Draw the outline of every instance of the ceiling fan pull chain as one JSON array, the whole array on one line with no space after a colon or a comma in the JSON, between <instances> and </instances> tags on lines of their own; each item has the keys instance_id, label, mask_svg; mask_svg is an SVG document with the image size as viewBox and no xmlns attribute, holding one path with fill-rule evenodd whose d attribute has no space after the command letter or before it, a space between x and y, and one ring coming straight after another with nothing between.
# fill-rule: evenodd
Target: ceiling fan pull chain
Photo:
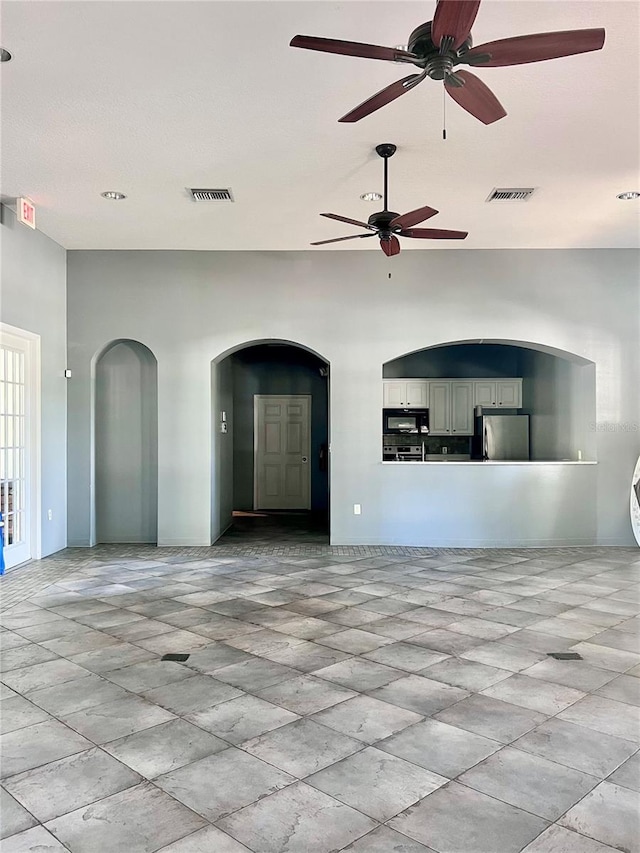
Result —
<instances>
[{"instance_id":1,"label":"ceiling fan pull chain","mask_svg":"<svg viewBox=\"0 0 640 853\"><path fill-rule=\"evenodd\" d=\"M446 90L444 84L444 79L443 82L443 126L442 137L445 142L447 138L446 127Z\"/></svg>"}]
</instances>

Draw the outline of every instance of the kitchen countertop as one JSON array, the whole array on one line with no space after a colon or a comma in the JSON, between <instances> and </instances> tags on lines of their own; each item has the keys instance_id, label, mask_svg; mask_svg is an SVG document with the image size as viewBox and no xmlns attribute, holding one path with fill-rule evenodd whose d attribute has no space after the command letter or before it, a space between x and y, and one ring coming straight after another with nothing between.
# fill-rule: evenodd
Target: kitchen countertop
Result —
<instances>
[{"instance_id":1,"label":"kitchen countertop","mask_svg":"<svg viewBox=\"0 0 640 853\"><path fill-rule=\"evenodd\" d=\"M530 466L553 465L596 465L598 461L582 460L557 460L553 461L535 460L473 460L469 459L463 460L457 460L453 458L447 461L440 459L434 461L427 459L423 464L422 460L414 460L398 461L394 460L384 461L380 464L389 465L395 465L400 464L404 466L410 463L422 465L425 464L434 465L443 464L452 465L456 464L465 465L500 466Z\"/></svg>"}]
</instances>

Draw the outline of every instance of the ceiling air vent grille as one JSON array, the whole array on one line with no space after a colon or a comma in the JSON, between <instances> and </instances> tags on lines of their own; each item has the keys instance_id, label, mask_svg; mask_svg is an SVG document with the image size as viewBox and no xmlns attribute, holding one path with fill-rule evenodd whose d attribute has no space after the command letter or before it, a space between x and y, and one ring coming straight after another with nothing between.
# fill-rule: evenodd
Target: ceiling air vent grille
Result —
<instances>
[{"instance_id":1,"label":"ceiling air vent grille","mask_svg":"<svg viewBox=\"0 0 640 853\"><path fill-rule=\"evenodd\" d=\"M189 191L194 202L233 202L234 200L231 189L227 188L218 188L214 189L206 188L190 188Z\"/></svg>"},{"instance_id":2,"label":"ceiling air vent grille","mask_svg":"<svg viewBox=\"0 0 640 853\"><path fill-rule=\"evenodd\" d=\"M527 201L533 194L536 188L494 188L486 200L487 202L500 201L504 202L523 201Z\"/></svg>"}]
</instances>

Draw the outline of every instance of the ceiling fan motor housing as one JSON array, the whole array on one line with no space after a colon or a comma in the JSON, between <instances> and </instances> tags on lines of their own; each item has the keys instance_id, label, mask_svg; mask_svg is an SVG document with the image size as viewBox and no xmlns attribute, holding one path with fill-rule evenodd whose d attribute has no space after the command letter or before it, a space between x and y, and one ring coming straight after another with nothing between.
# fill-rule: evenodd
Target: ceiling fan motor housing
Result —
<instances>
[{"instance_id":1,"label":"ceiling fan motor housing","mask_svg":"<svg viewBox=\"0 0 640 853\"><path fill-rule=\"evenodd\" d=\"M400 213L385 210L371 214L368 219L368 224L373 227L377 228L380 232L381 236L388 235L394 232L400 232L402 229L400 225L394 228L389 227L392 220L400 216Z\"/></svg>"},{"instance_id":2,"label":"ceiling fan motor housing","mask_svg":"<svg viewBox=\"0 0 640 853\"><path fill-rule=\"evenodd\" d=\"M410 35L408 43L408 51L418 56L419 60L413 63L423 68L431 79L441 80L451 73L454 65L458 63L460 57L470 49L473 42L470 34L461 46L456 50L451 49L441 52L440 47L433 43L431 33L433 22L429 21L416 28Z\"/></svg>"}]
</instances>

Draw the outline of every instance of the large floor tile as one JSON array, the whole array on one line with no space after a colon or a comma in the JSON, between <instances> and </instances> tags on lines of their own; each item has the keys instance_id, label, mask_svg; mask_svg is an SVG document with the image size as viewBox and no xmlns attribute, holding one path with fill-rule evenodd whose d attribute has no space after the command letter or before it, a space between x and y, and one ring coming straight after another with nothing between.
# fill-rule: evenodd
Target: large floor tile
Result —
<instances>
[{"instance_id":1,"label":"large floor tile","mask_svg":"<svg viewBox=\"0 0 640 853\"><path fill-rule=\"evenodd\" d=\"M245 742L242 748L253 755L301 779L363 748L364 744L359 740L344 735L305 718Z\"/></svg>"},{"instance_id":2,"label":"large floor tile","mask_svg":"<svg viewBox=\"0 0 640 853\"><path fill-rule=\"evenodd\" d=\"M140 776L99 749L93 748L12 777L5 782L6 789L42 823L140 783Z\"/></svg>"},{"instance_id":3,"label":"large floor tile","mask_svg":"<svg viewBox=\"0 0 640 853\"><path fill-rule=\"evenodd\" d=\"M557 718L553 718L545 722L516 741L512 745L517 748L532 753L603 779L637 750L638 744L580 726Z\"/></svg>"},{"instance_id":4,"label":"large floor tile","mask_svg":"<svg viewBox=\"0 0 640 853\"><path fill-rule=\"evenodd\" d=\"M32 725L43 722L50 719L49 714L39 707L21 696L15 696L0 701L0 734L3 734Z\"/></svg>"},{"instance_id":5,"label":"large floor tile","mask_svg":"<svg viewBox=\"0 0 640 853\"><path fill-rule=\"evenodd\" d=\"M584 661L566 660L559 660L548 658L526 669L521 673L528 677L556 683L587 692L595 690L615 678L617 674L590 665Z\"/></svg>"},{"instance_id":6,"label":"large floor tile","mask_svg":"<svg viewBox=\"0 0 640 853\"><path fill-rule=\"evenodd\" d=\"M623 764L612 774L608 777L608 781L635 791L640 792L640 752L637 752Z\"/></svg>"},{"instance_id":7,"label":"large floor tile","mask_svg":"<svg viewBox=\"0 0 640 853\"><path fill-rule=\"evenodd\" d=\"M521 853L616 853L613 848L560 826L554 823L525 848Z\"/></svg>"},{"instance_id":8,"label":"large floor tile","mask_svg":"<svg viewBox=\"0 0 640 853\"><path fill-rule=\"evenodd\" d=\"M406 675L404 671L368 660L353 657L315 671L314 676L336 683L353 690L362 692L386 685Z\"/></svg>"},{"instance_id":9,"label":"large floor tile","mask_svg":"<svg viewBox=\"0 0 640 853\"><path fill-rule=\"evenodd\" d=\"M436 714L436 719L504 743L509 743L541 723L547 718L545 715L482 695L474 695Z\"/></svg>"},{"instance_id":10,"label":"large floor tile","mask_svg":"<svg viewBox=\"0 0 640 853\"><path fill-rule=\"evenodd\" d=\"M555 820L587 793L594 788L598 781L595 777L547 760L509 747L505 747L459 777L459 782L510 804L524 809L549 820Z\"/></svg>"},{"instance_id":11,"label":"large floor tile","mask_svg":"<svg viewBox=\"0 0 640 853\"><path fill-rule=\"evenodd\" d=\"M4 840L2 847L2 853L68 853L68 848L64 846L49 832L43 826L38 826L22 832Z\"/></svg>"},{"instance_id":12,"label":"large floor tile","mask_svg":"<svg viewBox=\"0 0 640 853\"><path fill-rule=\"evenodd\" d=\"M629 853L637 853L640 849L640 834L638 830L638 816L640 812L640 795L636 792L608 782L603 782L571 809L560 821L561 825Z\"/></svg>"},{"instance_id":13,"label":"large floor tile","mask_svg":"<svg viewBox=\"0 0 640 853\"><path fill-rule=\"evenodd\" d=\"M194 674L192 677L145 691L142 695L147 700L164 708L179 716L202 710L243 695L241 691L210 676Z\"/></svg>"},{"instance_id":14,"label":"large floor tile","mask_svg":"<svg viewBox=\"0 0 640 853\"><path fill-rule=\"evenodd\" d=\"M7 649L3 647L0 657L0 672L5 673L17 669L27 667L56 659L60 656L42 646L34 643L30 643L15 648Z\"/></svg>"},{"instance_id":15,"label":"large floor tile","mask_svg":"<svg viewBox=\"0 0 640 853\"><path fill-rule=\"evenodd\" d=\"M230 743L237 744L281 727L298 719L298 715L272 703L251 695L245 695L217 704L209 708L185 715L185 719Z\"/></svg>"},{"instance_id":16,"label":"large floor tile","mask_svg":"<svg viewBox=\"0 0 640 853\"><path fill-rule=\"evenodd\" d=\"M537 652L505 642L496 641L479 645L463 653L459 656L464 659L475 661L499 668L518 672L529 667L542 660L546 657L546 653ZM513 634L508 639L512 640Z\"/></svg>"},{"instance_id":17,"label":"large floor tile","mask_svg":"<svg viewBox=\"0 0 640 853\"><path fill-rule=\"evenodd\" d=\"M169 772L192 762L228 748L227 743L184 720L171 720L165 723L146 729L108 743L102 746L108 753L147 779Z\"/></svg>"},{"instance_id":18,"label":"large floor tile","mask_svg":"<svg viewBox=\"0 0 640 853\"><path fill-rule=\"evenodd\" d=\"M640 728L637 708L631 705L602 697L592 695L582 699L559 714L559 718L611 735L640 743Z\"/></svg>"},{"instance_id":19,"label":"large floor tile","mask_svg":"<svg viewBox=\"0 0 640 853\"><path fill-rule=\"evenodd\" d=\"M0 838L3 839L24 831L36 825L38 822L34 816L22 805L7 792L4 788L0 788L0 815L2 819L0 823ZM1 849L5 849L4 842Z\"/></svg>"},{"instance_id":20,"label":"large floor tile","mask_svg":"<svg viewBox=\"0 0 640 853\"><path fill-rule=\"evenodd\" d=\"M236 688L248 692L255 693L286 680L299 675L297 670L274 661L250 656L246 660L215 670L215 678Z\"/></svg>"},{"instance_id":21,"label":"large floor tile","mask_svg":"<svg viewBox=\"0 0 640 853\"><path fill-rule=\"evenodd\" d=\"M434 719L428 719L408 727L401 732L375 744L377 748L408 760L447 778L454 778L500 749L503 745L496 741Z\"/></svg>"},{"instance_id":22,"label":"large floor tile","mask_svg":"<svg viewBox=\"0 0 640 853\"><path fill-rule=\"evenodd\" d=\"M295 780L292 776L234 747L207 757L156 779L155 784L199 814L213 822L255 801L288 785Z\"/></svg>"},{"instance_id":23,"label":"large floor tile","mask_svg":"<svg viewBox=\"0 0 640 853\"><path fill-rule=\"evenodd\" d=\"M355 808L380 822L384 822L434 791L448 780L414 764L371 747L366 749L306 778L306 783Z\"/></svg>"},{"instance_id":24,"label":"large floor tile","mask_svg":"<svg viewBox=\"0 0 640 853\"><path fill-rule=\"evenodd\" d=\"M354 691L329 682L311 675L302 675L278 683L259 692L259 697L289 710L300 715L312 714L343 702L356 696Z\"/></svg>"},{"instance_id":25,"label":"large floor tile","mask_svg":"<svg viewBox=\"0 0 640 853\"><path fill-rule=\"evenodd\" d=\"M84 737L61 723L55 720L41 723L0 736L0 753L2 760L0 767L0 777L6 778L90 748L94 745Z\"/></svg>"},{"instance_id":26,"label":"large floor tile","mask_svg":"<svg viewBox=\"0 0 640 853\"><path fill-rule=\"evenodd\" d=\"M163 661L158 658L103 672L103 676L110 681L134 693L140 693L144 691L188 678L193 676L193 671L179 662Z\"/></svg>"},{"instance_id":27,"label":"large floor tile","mask_svg":"<svg viewBox=\"0 0 640 853\"><path fill-rule=\"evenodd\" d=\"M573 704L585 696L585 692L551 682L547 682L537 679L533 679L521 674L515 674L510 677L482 690L482 694L549 715L555 714Z\"/></svg>"},{"instance_id":28,"label":"large floor tile","mask_svg":"<svg viewBox=\"0 0 640 853\"><path fill-rule=\"evenodd\" d=\"M88 676L37 690L28 694L28 699L32 702L55 716L62 718L67 714L126 697L128 693L122 688L94 674L87 673Z\"/></svg>"},{"instance_id":29,"label":"large floor tile","mask_svg":"<svg viewBox=\"0 0 640 853\"><path fill-rule=\"evenodd\" d=\"M314 715L312 719L339 732L367 743L373 743L398 732L422 719L421 715L369 696L357 696Z\"/></svg>"},{"instance_id":30,"label":"large floor tile","mask_svg":"<svg viewBox=\"0 0 640 853\"><path fill-rule=\"evenodd\" d=\"M157 655L136 645L125 643L115 643L108 646L74 655L71 659L75 663L94 673L105 673L147 661L157 660Z\"/></svg>"},{"instance_id":31,"label":"large floor tile","mask_svg":"<svg viewBox=\"0 0 640 853\"><path fill-rule=\"evenodd\" d=\"M622 675L607 683L596 691L597 695L634 705L640 707L640 679L630 676Z\"/></svg>"},{"instance_id":32,"label":"large floor tile","mask_svg":"<svg viewBox=\"0 0 640 853\"><path fill-rule=\"evenodd\" d=\"M253 853L249 849L215 826L208 826L159 850L158 853Z\"/></svg>"},{"instance_id":33,"label":"large floor tile","mask_svg":"<svg viewBox=\"0 0 640 853\"><path fill-rule=\"evenodd\" d=\"M410 672L417 672L448 658L445 653L432 651L424 647L407 642L398 642L375 650L365 655L366 659Z\"/></svg>"},{"instance_id":34,"label":"large floor tile","mask_svg":"<svg viewBox=\"0 0 640 853\"><path fill-rule=\"evenodd\" d=\"M429 666L420 673L430 679L443 682L462 689L474 692L481 690L506 679L511 675L510 671L458 658L447 658L447 659Z\"/></svg>"},{"instance_id":35,"label":"large floor tile","mask_svg":"<svg viewBox=\"0 0 640 853\"><path fill-rule=\"evenodd\" d=\"M523 847L548 826L547 821L452 781L389 822L390 827L423 843L442 853L518 853Z\"/></svg>"},{"instance_id":36,"label":"large floor tile","mask_svg":"<svg viewBox=\"0 0 640 853\"><path fill-rule=\"evenodd\" d=\"M51 661L9 671L2 674L2 681L8 686L19 693L23 694L57 684L88 676L91 674L85 669L69 661L62 659L57 659Z\"/></svg>"},{"instance_id":37,"label":"large floor tile","mask_svg":"<svg viewBox=\"0 0 640 853\"><path fill-rule=\"evenodd\" d=\"M344 848L344 853L435 853L431 849L385 826L381 826Z\"/></svg>"},{"instance_id":38,"label":"large floor tile","mask_svg":"<svg viewBox=\"0 0 640 853\"><path fill-rule=\"evenodd\" d=\"M106 798L92 805L81 808L47 823L46 828L74 853L96 853L100 851L126 851L130 853L153 853L162 845L183 837L203 827L206 823L203 819L149 783L145 783Z\"/></svg>"},{"instance_id":39,"label":"large floor tile","mask_svg":"<svg viewBox=\"0 0 640 853\"><path fill-rule=\"evenodd\" d=\"M340 849L376 827L376 822L354 809L303 783L297 783L237 812L219 823L221 828L253 850L265 853L330 853Z\"/></svg>"},{"instance_id":40,"label":"large floor tile","mask_svg":"<svg viewBox=\"0 0 640 853\"><path fill-rule=\"evenodd\" d=\"M464 699L469 694L465 691L418 675L411 675L370 692L373 697L423 715L430 715Z\"/></svg>"},{"instance_id":41,"label":"large floor tile","mask_svg":"<svg viewBox=\"0 0 640 853\"><path fill-rule=\"evenodd\" d=\"M128 697L67 715L63 718L69 726L92 740L95 744L102 744L162 723L174 718L173 714L136 696Z\"/></svg>"}]
</instances>

